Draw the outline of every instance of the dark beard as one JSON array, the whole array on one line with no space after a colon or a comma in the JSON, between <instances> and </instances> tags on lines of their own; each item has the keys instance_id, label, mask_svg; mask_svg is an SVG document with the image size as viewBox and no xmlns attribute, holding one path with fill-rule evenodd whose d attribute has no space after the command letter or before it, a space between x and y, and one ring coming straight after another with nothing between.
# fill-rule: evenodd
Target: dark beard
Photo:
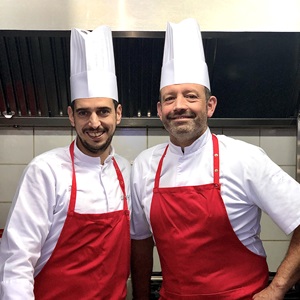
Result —
<instances>
[{"instance_id":1,"label":"dark beard","mask_svg":"<svg viewBox=\"0 0 300 300\"><path fill-rule=\"evenodd\" d=\"M77 137L80 139L81 143L85 149L92 153L97 154L100 152L102 153L103 152L109 147L112 141L113 135L106 141L106 143L99 147L94 147L89 144L85 141L79 136Z\"/></svg>"}]
</instances>

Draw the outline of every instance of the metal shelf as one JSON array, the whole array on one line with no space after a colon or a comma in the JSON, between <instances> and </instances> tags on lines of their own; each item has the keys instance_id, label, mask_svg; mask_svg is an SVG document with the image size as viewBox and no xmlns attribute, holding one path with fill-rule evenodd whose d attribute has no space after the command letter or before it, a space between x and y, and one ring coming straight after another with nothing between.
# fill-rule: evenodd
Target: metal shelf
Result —
<instances>
[{"instance_id":1,"label":"metal shelf","mask_svg":"<svg viewBox=\"0 0 300 300\"><path fill-rule=\"evenodd\" d=\"M209 121L209 126L212 128L260 128L258 127L284 128L297 127L297 118L262 118L258 119L252 118L247 119L243 118L211 118ZM13 117L9 119L4 117L0 117L0 127L69 127L70 125L69 119L66 117ZM159 118L157 117L134 117L130 118L126 117L123 117L121 123L118 127L121 128L162 128L163 126Z\"/></svg>"}]
</instances>

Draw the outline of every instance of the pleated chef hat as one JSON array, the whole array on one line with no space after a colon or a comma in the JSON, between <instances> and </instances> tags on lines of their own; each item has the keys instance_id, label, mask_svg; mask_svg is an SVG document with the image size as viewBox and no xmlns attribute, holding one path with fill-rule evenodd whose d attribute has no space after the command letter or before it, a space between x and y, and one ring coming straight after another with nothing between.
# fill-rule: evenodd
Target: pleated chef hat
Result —
<instances>
[{"instance_id":1,"label":"pleated chef hat","mask_svg":"<svg viewBox=\"0 0 300 300\"><path fill-rule=\"evenodd\" d=\"M210 90L210 86L208 70L205 60L202 38L199 26L195 19L190 18L184 20L177 24L169 22L167 25L164 48L163 63L161 74L161 78L160 89L169 85L187 83L193 83L200 84L206 87Z\"/></svg>"},{"instance_id":2,"label":"pleated chef hat","mask_svg":"<svg viewBox=\"0 0 300 300\"><path fill-rule=\"evenodd\" d=\"M107 26L100 26L91 32L74 28L71 31L71 75L70 79L71 93L71 101L80 98L105 97L118 101L117 81L115 73L115 65L111 29Z\"/></svg>"}]
</instances>

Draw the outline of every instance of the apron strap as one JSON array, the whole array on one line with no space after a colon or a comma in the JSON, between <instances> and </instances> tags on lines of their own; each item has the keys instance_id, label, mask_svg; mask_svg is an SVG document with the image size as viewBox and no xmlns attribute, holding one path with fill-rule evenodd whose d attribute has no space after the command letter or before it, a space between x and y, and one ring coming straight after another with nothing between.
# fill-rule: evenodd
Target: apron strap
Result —
<instances>
[{"instance_id":1,"label":"apron strap","mask_svg":"<svg viewBox=\"0 0 300 300\"><path fill-rule=\"evenodd\" d=\"M71 191L70 202L69 206L68 211L73 213L75 208L76 198L77 187L76 180L75 168L74 159L74 140L70 145L69 150L72 163L72 182Z\"/></svg>"},{"instance_id":2,"label":"apron strap","mask_svg":"<svg viewBox=\"0 0 300 300\"><path fill-rule=\"evenodd\" d=\"M70 201L69 208L69 212L74 212L75 208L76 198L77 186L76 181L76 177L74 159L74 140L70 145L69 150L72 163L72 183ZM116 161L114 158L112 158L114 167L116 172L119 183L120 186L122 191L124 200L123 205L123 209L128 211L128 207L126 193L124 180L122 174Z\"/></svg>"},{"instance_id":3,"label":"apron strap","mask_svg":"<svg viewBox=\"0 0 300 300\"><path fill-rule=\"evenodd\" d=\"M128 207L126 194L125 185L122 173L120 170L118 165L114 157L111 159L113 160L113 164L115 168L119 183L120 186L123 193L123 197L124 199L123 204L123 208L124 210L128 210Z\"/></svg>"},{"instance_id":4,"label":"apron strap","mask_svg":"<svg viewBox=\"0 0 300 300\"><path fill-rule=\"evenodd\" d=\"M161 158L158 166L155 178L154 187L154 188L158 188L159 186L159 184L161 172L163 160L166 154L167 150L169 146L170 145L167 145Z\"/></svg>"},{"instance_id":5,"label":"apron strap","mask_svg":"<svg viewBox=\"0 0 300 300\"><path fill-rule=\"evenodd\" d=\"M219 146L218 139L215 134L212 134L213 148L213 171L214 183L219 185ZM166 154L169 145L167 145L161 158L159 163L155 178L154 188L158 188L159 186L159 184L161 172L163 160Z\"/></svg>"},{"instance_id":6,"label":"apron strap","mask_svg":"<svg viewBox=\"0 0 300 300\"><path fill-rule=\"evenodd\" d=\"M212 134L213 146L213 162L214 166L213 170L214 182L215 184L219 184L219 164L219 146L218 139L215 134Z\"/></svg>"}]
</instances>

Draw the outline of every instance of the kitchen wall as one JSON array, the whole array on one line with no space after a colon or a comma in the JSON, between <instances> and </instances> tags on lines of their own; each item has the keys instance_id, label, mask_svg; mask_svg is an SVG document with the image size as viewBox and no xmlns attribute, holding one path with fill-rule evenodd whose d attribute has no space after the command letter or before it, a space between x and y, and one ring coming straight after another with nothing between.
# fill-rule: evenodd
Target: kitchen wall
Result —
<instances>
[{"instance_id":1,"label":"kitchen wall","mask_svg":"<svg viewBox=\"0 0 300 300\"><path fill-rule=\"evenodd\" d=\"M74 137L73 131L69 128L0 128L0 139L1 143L0 150L0 228L4 228L11 202L17 186L18 181L25 167L34 156L56 147L68 145ZM212 128L212 131L218 134L222 133L232 137L240 139L263 148L272 159L294 178L296 173L296 128L282 129L268 128L246 129ZM117 152L125 157L132 162L138 153L150 146L169 140L165 130L161 129L131 128L119 128L116 133L113 142ZM279 263L282 259L286 251L290 237L285 235L270 219L267 215L263 215L262 222L262 232L261 237L264 242L268 256L268 261L271 271L275 271ZM155 270L160 270L157 258L156 260Z\"/></svg>"},{"instance_id":2,"label":"kitchen wall","mask_svg":"<svg viewBox=\"0 0 300 300\"><path fill-rule=\"evenodd\" d=\"M203 31L300 31L300 1L294 0L281 1L261 0L189 0L130 0L101 0L54 0L50 1L40 0L26 0L20 1L0 0L0 30L8 29L33 30L39 29L44 30L50 29L65 30L74 27L93 29L99 25L104 24L111 26L112 30L165 31L167 21L177 22L187 17L193 17L198 20ZM35 156L54 147L68 145L74 136L70 128L0 128L0 228L3 228L18 180L26 164ZM216 128L215 132L224 133L260 146L269 154L271 158L292 176L295 177L296 169L296 129L272 129L268 128L252 129L228 129ZM165 131L157 129L131 129L123 128L118 130L114 140L114 144L118 152L132 161L140 151L152 145L167 139ZM285 252L289 240L265 214L262 221L262 238L268 254L268 260L271 270L275 271Z\"/></svg>"}]
</instances>

